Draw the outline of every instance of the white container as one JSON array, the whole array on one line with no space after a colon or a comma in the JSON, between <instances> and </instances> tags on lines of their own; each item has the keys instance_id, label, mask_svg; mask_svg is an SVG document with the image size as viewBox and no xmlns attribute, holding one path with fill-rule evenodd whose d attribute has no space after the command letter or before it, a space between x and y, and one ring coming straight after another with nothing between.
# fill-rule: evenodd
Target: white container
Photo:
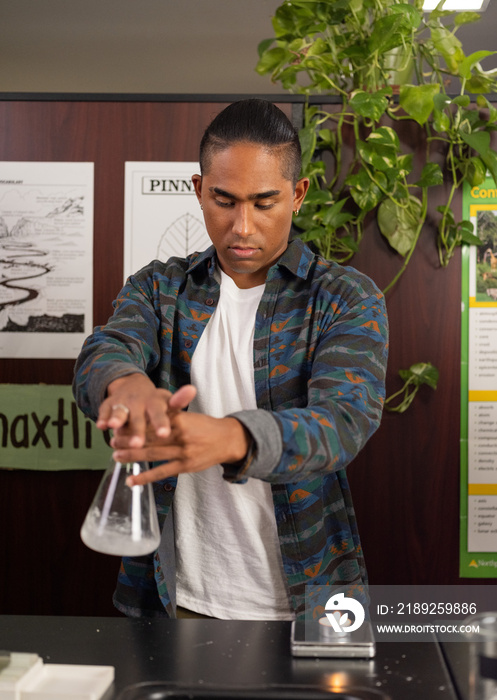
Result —
<instances>
[{"instance_id":1,"label":"white container","mask_svg":"<svg viewBox=\"0 0 497 700\"><path fill-rule=\"evenodd\" d=\"M105 666L45 664L37 654L11 653L10 658L10 663L0 671L0 700L99 700L114 680L114 667Z\"/></svg>"},{"instance_id":2,"label":"white container","mask_svg":"<svg viewBox=\"0 0 497 700\"><path fill-rule=\"evenodd\" d=\"M11 653L7 664L0 672L0 700L20 700L20 695L21 691L31 678L38 676L43 665L43 661L37 654L25 653Z\"/></svg>"}]
</instances>

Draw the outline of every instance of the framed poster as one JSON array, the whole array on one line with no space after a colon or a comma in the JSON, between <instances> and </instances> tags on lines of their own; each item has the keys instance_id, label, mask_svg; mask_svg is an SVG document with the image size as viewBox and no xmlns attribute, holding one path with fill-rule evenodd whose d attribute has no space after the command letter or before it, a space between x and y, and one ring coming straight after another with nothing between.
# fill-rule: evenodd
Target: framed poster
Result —
<instances>
[{"instance_id":1,"label":"framed poster","mask_svg":"<svg viewBox=\"0 0 497 700\"><path fill-rule=\"evenodd\" d=\"M92 328L93 272L93 163L61 162L0 162L0 358L76 358L84 340Z\"/></svg>"},{"instance_id":2,"label":"framed poster","mask_svg":"<svg viewBox=\"0 0 497 700\"><path fill-rule=\"evenodd\" d=\"M463 217L472 221L481 245L463 247L462 322L461 441L461 508L460 577L497 577L497 188L491 177L477 187L465 187L463 194Z\"/></svg>"},{"instance_id":3,"label":"framed poster","mask_svg":"<svg viewBox=\"0 0 497 700\"><path fill-rule=\"evenodd\" d=\"M164 261L173 256L184 257L193 252L205 250L211 243L206 231L201 210L195 194L191 176L200 171L198 163L192 162L125 162L125 231L124 254L124 274L125 278L153 260L158 259Z\"/></svg>"}]
</instances>

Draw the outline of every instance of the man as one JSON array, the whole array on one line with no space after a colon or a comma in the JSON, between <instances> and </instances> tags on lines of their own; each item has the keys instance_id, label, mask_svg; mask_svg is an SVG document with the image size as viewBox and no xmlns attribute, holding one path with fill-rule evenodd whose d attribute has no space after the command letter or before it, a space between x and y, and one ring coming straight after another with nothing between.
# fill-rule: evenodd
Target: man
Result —
<instances>
[{"instance_id":1,"label":"man","mask_svg":"<svg viewBox=\"0 0 497 700\"><path fill-rule=\"evenodd\" d=\"M114 458L119 461L152 461L161 463L145 475L130 478L130 485L153 480L163 539L159 551L147 558L124 558L113 602L128 615L176 615L176 606L221 619L290 619L305 612L305 584L335 585L366 584L366 573L345 468L379 425L384 397L387 325L383 296L366 276L316 256L300 239L289 240L293 212L298 213L308 188L308 179L299 179L300 153L298 134L284 114L269 102L251 99L232 104L216 117L204 134L200 149L201 174L192 178L213 246L203 253L152 263L130 278L117 299L113 317L86 341L77 364L74 385L78 404L102 429L113 428Z\"/></svg>"}]
</instances>

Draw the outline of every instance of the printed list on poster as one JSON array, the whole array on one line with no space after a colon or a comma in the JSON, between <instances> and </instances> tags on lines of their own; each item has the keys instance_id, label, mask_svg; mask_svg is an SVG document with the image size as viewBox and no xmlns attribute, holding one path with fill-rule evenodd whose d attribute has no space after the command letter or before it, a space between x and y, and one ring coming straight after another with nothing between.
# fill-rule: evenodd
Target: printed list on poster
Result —
<instances>
[{"instance_id":1,"label":"printed list on poster","mask_svg":"<svg viewBox=\"0 0 497 700\"><path fill-rule=\"evenodd\" d=\"M468 385L468 552L495 552L497 548L497 304L493 294L483 290L477 278L483 275L488 282L493 271L486 272L486 262L480 252L473 247L471 255L469 326ZM497 270L495 273L497 286Z\"/></svg>"}]
</instances>

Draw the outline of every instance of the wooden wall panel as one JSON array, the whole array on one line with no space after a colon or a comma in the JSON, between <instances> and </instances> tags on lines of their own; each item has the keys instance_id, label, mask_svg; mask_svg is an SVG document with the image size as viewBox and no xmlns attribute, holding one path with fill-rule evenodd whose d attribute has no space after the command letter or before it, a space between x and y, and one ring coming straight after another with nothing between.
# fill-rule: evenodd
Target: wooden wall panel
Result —
<instances>
[{"instance_id":1,"label":"wooden wall panel","mask_svg":"<svg viewBox=\"0 0 497 700\"><path fill-rule=\"evenodd\" d=\"M397 372L419 361L429 361L440 370L438 390L422 387L410 408L403 414L384 413L382 425L349 469L352 491L358 514L360 531L371 583L376 584L454 584L464 582L458 578L459 502L460 368L461 273L460 254L456 255L447 269L438 269L434 239L429 230L423 236L407 270L396 288L386 296L391 331L387 395L403 386ZM385 284L385 268L391 277L398 263L390 264L390 253L377 233L367 240L355 264Z\"/></svg>"},{"instance_id":2,"label":"wooden wall panel","mask_svg":"<svg viewBox=\"0 0 497 700\"><path fill-rule=\"evenodd\" d=\"M89 161L95 163L94 240L94 324L104 323L112 312L112 302L123 283L124 162L128 160L173 161L197 161L200 136L212 117L225 105L216 103L175 103L47 101L0 102L0 160L41 161ZM0 614L116 615L111 599L120 560L89 551L80 541L79 529L101 477L101 472L81 471L51 473L0 469ZM28 360L0 359L0 382L71 384L74 362L70 360Z\"/></svg>"}]
</instances>

